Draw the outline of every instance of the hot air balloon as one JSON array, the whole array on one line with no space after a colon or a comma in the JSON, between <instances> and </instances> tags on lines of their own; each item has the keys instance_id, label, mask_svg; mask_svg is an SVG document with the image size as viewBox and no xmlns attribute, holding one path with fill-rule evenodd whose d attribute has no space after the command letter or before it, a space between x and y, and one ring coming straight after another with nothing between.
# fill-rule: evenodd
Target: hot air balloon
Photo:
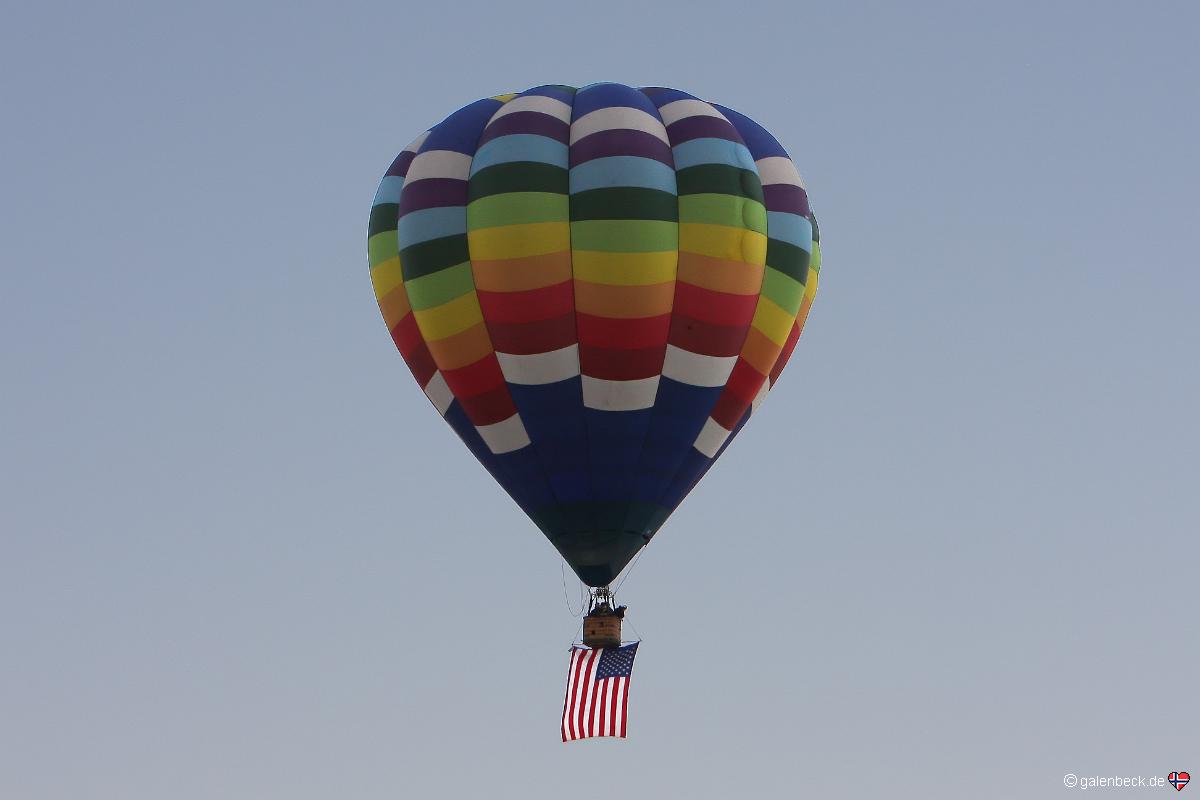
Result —
<instances>
[{"instance_id":1,"label":"hot air balloon","mask_svg":"<svg viewBox=\"0 0 1200 800\"><path fill-rule=\"evenodd\" d=\"M655 534L763 401L792 354L817 288L820 258L816 224L798 171L777 139L747 116L678 90L601 83L579 88L551 85L475 101L420 135L395 158L378 187L369 222L369 264L376 298L393 340L434 408L593 591L593 611L612 612L610 584Z\"/></svg>"}]
</instances>

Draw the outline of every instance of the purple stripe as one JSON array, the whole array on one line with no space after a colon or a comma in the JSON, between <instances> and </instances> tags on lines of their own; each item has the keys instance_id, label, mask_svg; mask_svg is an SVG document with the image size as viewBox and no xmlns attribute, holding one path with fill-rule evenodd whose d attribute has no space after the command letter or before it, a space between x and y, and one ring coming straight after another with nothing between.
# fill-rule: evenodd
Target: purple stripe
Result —
<instances>
[{"instance_id":1,"label":"purple stripe","mask_svg":"<svg viewBox=\"0 0 1200 800\"><path fill-rule=\"evenodd\" d=\"M403 186L397 217L402 217L407 213L423 209L452 206L466 206L468 195L467 190L468 182L464 180L445 178L429 178L407 183Z\"/></svg>"},{"instance_id":2,"label":"purple stripe","mask_svg":"<svg viewBox=\"0 0 1200 800\"><path fill-rule=\"evenodd\" d=\"M770 184L762 187L764 196L764 204L767 210L773 212L790 212L806 217L811 213L806 192L798 186L787 184Z\"/></svg>"},{"instance_id":3,"label":"purple stripe","mask_svg":"<svg viewBox=\"0 0 1200 800\"><path fill-rule=\"evenodd\" d=\"M573 167L594 159L613 156L637 156L652 159L673 167L674 163L670 147L664 142L649 133L628 129L611 129L589 135L571 145L569 165Z\"/></svg>"},{"instance_id":4,"label":"purple stripe","mask_svg":"<svg viewBox=\"0 0 1200 800\"><path fill-rule=\"evenodd\" d=\"M409 151L404 151L399 154L393 162L385 174L385 176L397 176L401 177L405 176L412 161L415 157L416 153Z\"/></svg>"},{"instance_id":5,"label":"purple stripe","mask_svg":"<svg viewBox=\"0 0 1200 800\"><path fill-rule=\"evenodd\" d=\"M545 113L533 111L525 111L508 114L492 122L484 132L479 142L480 147L492 140L509 134L529 134L540 135L567 144L569 140L569 124Z\"/></svg>"},{"instance_id":6,"label":"purple stripe","mask_svg":"<svg viewBox=\"0 0 1200 800\"><path fill-rule=\"evenodd\" d=\"M730 123L723 119L702 115L698 115L680 119L667 127L667 132L673 146L699 138L714 138L728 140L739 144L743 144L741 137Z\"/></svg>"}]
</instances>

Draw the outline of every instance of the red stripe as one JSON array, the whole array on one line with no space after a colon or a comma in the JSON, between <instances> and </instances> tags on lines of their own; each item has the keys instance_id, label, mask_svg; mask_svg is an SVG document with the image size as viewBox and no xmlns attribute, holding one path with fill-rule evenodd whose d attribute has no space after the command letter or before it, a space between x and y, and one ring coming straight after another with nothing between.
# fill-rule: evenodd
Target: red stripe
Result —
<instances>
[{"instance_id":1,"label":"red stripe","mask_svg":"<svg viewBox=\"0 0 1200 800\"><path fill-rule=\"evenodd\" d=\"M577 324L579 341L610 348L621 349L636 349L663 344L667 341L672 320L672 314L666 314L654 317L623 319L608 318L579 313L577 317Z\"/></svg>"},{"instance_id":2,"label":"red stripe","mask_svg":"<svg viewBox=\"0 0 1200 800\"><path fill-rule=\"evenodd\" d=\"M506 383L501 385L489 391L470 397L461 397L457 398L471 422L477 426L490 425L507 419L517 413Z\"/></svg>"},{"instance_id":3,"label":"red stripe","mask_svg":"<svg viewBox=\"0 0 1200 800\"><path fill-rule=\"evenodd\" d=\"M661 374L665 356L665 345L659 345L649 348L624 350L601 348L581 343L579 352L581 373L588 376L608 380L632 380L652 377Z\"/></svg>"},{"instance_id":4,"label":"red stripe","mask_svg":"<svg viewBox=\"0 0 1200 800\"><path fill-rule=\"evenodd\" d=\"M724 389L718 399L711 414L712 418L727 430L733 430L738 423L758 392L765 378L743 359L739 358L734 367Z\"/></svg>"},{"instance_id":5,"label":"red stripe","mask_svg":"<svg viewBox=\"0 0 1200 800\"><path fill-rule=\"evenodd\" d=\"M574 290L573 281L568 280L559 284L541 288L514 292L501 292L477 291L480 305L486 322L517 323L536 321L560 316L574 311Z\"/></svg>"},{"instance_id":6,"label":"red stripe","mask_svg":"<svg viewBox=\"0 0 1200 800\"><path fill-rule=\"evenodd\" d=\"M453 394L459 399L481 394L505 383L498 360L492 352L474 363L442 372Z\"/></svg>"},{"instance_id":7,"label":"red stripe","mask_svg":"<svg viewBox=\"0 0 1200 800\"><path fill-rule=\"evenodd\" d=\"M759 299L758 295L739 295L714 291L683 282L677 282L674 304L674 312L719 325L749 325L753 317Z\"/></svg>"},{"instance_id":8,"label":"red stripe","mask_svg":"<svg viewBox=\"0 0 1200 800\"><path fill-rule=\"evenodd\" d=\"M494 349L498 352L521 355L551 352L560 349L576 342L575 325L575 315L570 313L559 317L526 323L505 323L488 320L487 327Z\"/></svg>"},{"instance_id":9,"label":"red stripe","mask_svg":"<svg viewBox=\"0 0 1200 800\"><path fill-rule=\"evenodd\" d=\"M568 671L562 716L561 726L562 742L568 741L567 728L567 717L569 702L571 695L572 681L571 679L577 659L577 651L572 647L571 654L571 660Z\"/></svg>"},{"instance_id":10,"label":"red stripe","mask_svg":"<svg viewBox=\"0 0 1200 800\"><path fill-rule=\"evenodd\" d=\"M590 650L587 655L587 661L584 668L583 678L584 682L583 690L579 694L582 701L583 693L590 688L593 681L595 665L598 658L599 650ZM591 735L583 729L583 704L581 701L576 708L575 721L578 733L578 738L586 738Z\"/></svg>"},{"instance_id":11,"label":"red stripe","mask_svg":"<svg viewBox=\"0 0 1200 800\"><path fill-rule=\"evenodd\" d=\"M418 329L414 316L410 312L398 322L391 332L394 343L412 372L419 385L425 386L436 371L436 365Z\"/></svg>"},{"instance_id":12,"label":"red stripe","mask_svg":"<svg viewBox=\"0 0 1200 800\"><path fill-rule=\"evenodd\" d=\"M619 681L614 681L611 688L611 694L608 699L607 728L607 735L612 736L616 736L617 726L617 707L616 707L619 683Z\"/></svg>"},{"instance_id":13,"label":"red stripe","mask_svg":"<svg viewBox=\"0 0 1200 800\"><path fill-rule=\"evenodd\" d=\"M771 369L770 378L772 388L777 383L779 376L788 362L796 346L800 333L800 326L794 322L785 344Z\"/></svg>"},{"instance_id":14,"label":"red stripe","mask_svg":"<svg viewBox=\"0 0 1200 800\"><path fill-rule=\"evenodd\" d=\"M601 681L593 681L592 686L592 694L587 723L587 731L589 736L596 735L595 730L595 726L597 707Z\"/></svg>"},{"instance_id":15,"label":"red stripe","mask_svg":"<svg viewBox=\"0 0 1200 800\"><path fill-rule=\"evenodd\" d=\"M630 681L625 678L619 678L623 690L622 695L622 706L620 714L620 738L626 738L627 732L627 718L629 694L629 687Z\"/></svg>"},{"instance_id":16,"label":"red stripe","mask_svg":"<svg viewBox=\"0 0 1200 800\"><path fill-rule=\"evenodd\" d=\"M586 658L586 653L582 651L576 651L574 670L574 679L569 685L570 690L567 699L569 706L566 718L571 739L578 738L576 734L574 722L575 716L576 698L579 693L579 686L580 676L583 664Z\"/></svg>"},{"instance_id":17,"label":"red stripe","mask_svg":"<svg viewBox=\"0 0 1200 800\"><path fill-rule=\"evenodd\" d=\"M730 326L718 325L676 313L672 318L670 325L669 340L671 344L687 351L703 355L724 357L735 356L740 353L747 334L747 325Z\"/></svg>"}]
</instances>

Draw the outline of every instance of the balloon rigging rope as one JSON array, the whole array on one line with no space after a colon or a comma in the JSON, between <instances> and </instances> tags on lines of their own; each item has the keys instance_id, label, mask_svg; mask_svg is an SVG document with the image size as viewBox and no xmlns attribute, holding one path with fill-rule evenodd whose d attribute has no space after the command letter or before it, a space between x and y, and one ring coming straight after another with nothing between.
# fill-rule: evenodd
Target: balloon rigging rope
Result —
<instances>
[{"instance_id":1,"label":"balloon rigging rope","mask_svg":"<svg viewBox=\"0 0 1200 800\"><path fill-rule=\"evenodd\" d=\"M614 596L633 571L645 551L645 546L643 546L620 580L617 585L612 591Z\"/></svg>"},{"instance_id":2,"label":"balloon rigging rope","mask_svg":"<svg viewBox=\"0 0 1200 800\"><path fill-rule=\"evenodd\" d=\"M565 567L560 560L560 571L562 575L562 582L565 602L568 610L572 617L580 617L584 612L586 605L586 601L583 597L582 586L582 582L580 582L580 610L577 612L573 609L569 599L565 578Z\"/></svg>"}]
</instances>

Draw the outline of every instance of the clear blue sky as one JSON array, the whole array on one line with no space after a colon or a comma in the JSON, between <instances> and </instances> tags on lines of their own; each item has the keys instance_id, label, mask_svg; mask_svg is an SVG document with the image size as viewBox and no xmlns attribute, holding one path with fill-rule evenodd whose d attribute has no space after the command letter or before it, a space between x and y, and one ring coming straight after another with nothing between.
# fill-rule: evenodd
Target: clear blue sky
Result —
<instances>
[{"instance_id":1,"label":"clear blue sky","mask_svg":"<svg viewBox=\"0 0 1200 800\"><path fill-rule=\"evenodd\" d=\"M16 800L293 800L443 797L603 798L592 775L611 775L635 797L1058 798L1064 773L1150 775L1200 768L1199 330L1199 13L1194 3L624 3L324 3L28 3L8 10L0 37L0 204L0 797ZM644 640L635 673L630 740L561 745L556 735L568 646L575 631L555 553L435 416L395 352L375 306L366 268L366 219L379 174L414 135L469 100L546 82L674 85L755 116L789 148L805 177L823 233L822 289L794 360L765 407L649 548L621 593Z\"/></svg>"}]
</instances>

